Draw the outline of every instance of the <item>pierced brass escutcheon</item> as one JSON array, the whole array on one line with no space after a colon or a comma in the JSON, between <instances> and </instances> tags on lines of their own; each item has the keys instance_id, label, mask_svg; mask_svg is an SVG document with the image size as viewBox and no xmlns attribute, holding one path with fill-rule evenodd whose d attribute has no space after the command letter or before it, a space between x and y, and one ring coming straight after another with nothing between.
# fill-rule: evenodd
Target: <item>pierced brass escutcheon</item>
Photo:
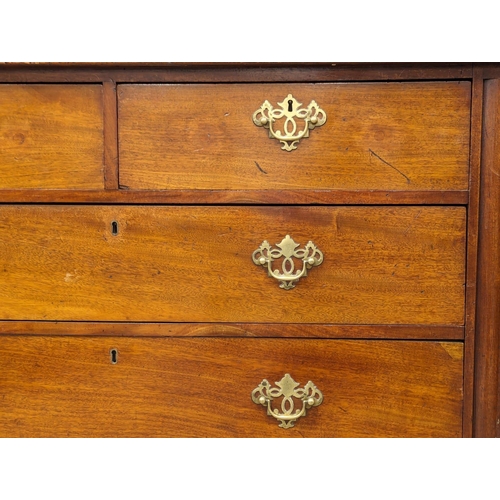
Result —
<instances>
[{"instance_id":1,"label":"pierced brass escutcheon","mask_svg":"<svg viewBox=\"0 0 500 500\"><path fill-rule=\"evenodd\" d=\"M292 94L288 94L283 101L278 103L281 109L274 109L272 105L266 100L257 111L255 111L252 118L255 125L269 129L269 137L279 140L282 145L281 149L290 152L296 149L300 139L309 137L309 131L324 124L327 117L325 111L321 109L314 100L305 108L299 108L302 104L295 99ZM286 117L283 127L283 133L279 130L275 130L276 125L276 121ZM302 129L298 130L296 119L305 121Z\"/></svg>"},{"instance_id":2,"label":"pierced brass escutcheon","mask_svg":"<svg viewBox=\"0 0 500 500\"><path fill-rule=\"evenodd\" d=\"M276 279L280 281L280 288L287 290L294 288L297 281L302 277L307 275L307 270L320 265L323 261L323 254L312 241L308 242L305 248L297 248L301 245L297 243L288 235L280 242L275 245L280 249L272 248L268 241L265 240L258 249L253 252L252 257L253 262L257 265L267 266L268 272L268 276ZM302 269L295 270L295 266L293 258L301 259L303 263ZM282 258L281 270L272 268L272 264L275 260Z\"/></svg>"},{"instance_id":3,"label":"pierced brass escutcheon","mask_svg":"<svg viewBox=\"0 0 500 500\"><path fill-rule=\"evenodd\" d=\"M294 381L290 374L286 373L280 381L276 382L277 388L272 388L269 382L265 378L252 392L252 401L267 408L267 414L275 418L280 422L279 427L284 428L289 428L293 427L298 418L306 415L307 410L322 403L323 399L323 393L310 381L306 384L304 388L297 388L300 384ZM283 397L281 404L281 412L277 409L272 410L272 403L274 399ZM295 409L294 397L302 401L302 407Z\"/></svg>"}]
</instances>

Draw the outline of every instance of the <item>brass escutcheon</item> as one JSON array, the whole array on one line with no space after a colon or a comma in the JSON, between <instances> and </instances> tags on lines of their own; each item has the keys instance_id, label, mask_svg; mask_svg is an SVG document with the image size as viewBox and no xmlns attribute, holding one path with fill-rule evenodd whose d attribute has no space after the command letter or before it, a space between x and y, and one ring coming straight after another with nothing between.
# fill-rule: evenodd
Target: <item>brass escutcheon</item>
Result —
<instances>
[{"instance_id":1,"label":"brass escutcheon","mask_svg":"<svg viewBox=\"0 0 500 500\"><path fill-rule=\"evenodd\" d=\"M297 388L300 384L295 381L287 372L280 381L276 382L277 388L272 388L269 382L265 378L252 392L251 397L253 402L261 405L267 408L267 415L274 417L280 422L279 427L287 429L293 427L298 418L306 415L307 410L322 403L323 399L323 393L310 381L306 384L304 388ZM281 412L277 409L272 409L272 403L274 399L282 397ZM302 402L302 407L295 409L294 397L298 399Z\"/></svg>"},{"instance_id":2,"label":"brass escutcheon","mask_svg":"<svg viewBox=\"0 0 500 500\"><path fill-rule=\"evenodd\" d=\"M280 249L272 248L266 239L252 255L253 262L257 265L267 266L268 276L279 280L280 284L280 288L287 290L294 288L297 281L302 277L307 275L307 270L320 265L323 261L323 254L312 241L308 242L305 248L297 248L301 245L297 243L288 235L280 242L275 245ZM272 264L275 260L282 258L281 270L272 268ZM295 264L293 258L302 259L302 269L295 270Z\"/></svg>"},{"instance_id":3,"label":"brass escutcheon","mask_svg":"<svg viewBox=\"0 0 500 500\"><path fill-rule=\"evenodd\" d=\"M269 137L279 140L282 145L281 149L290 152L296 149L300 139L309 137L309 131L324 124L327 117L325 111L320 108L314 100L305 108L299 108L302 104L295 99L292 94L288 94L283 101L278 103L281 109L274 109L272 105L266 99L259 109L255 111L252 118L255 125L269 130ZM283 132L275 129L276 125L276 121L286 117L283 127ZM304 124L299 131L296 119L303 120Z\"/></svg>"}]
</instances>

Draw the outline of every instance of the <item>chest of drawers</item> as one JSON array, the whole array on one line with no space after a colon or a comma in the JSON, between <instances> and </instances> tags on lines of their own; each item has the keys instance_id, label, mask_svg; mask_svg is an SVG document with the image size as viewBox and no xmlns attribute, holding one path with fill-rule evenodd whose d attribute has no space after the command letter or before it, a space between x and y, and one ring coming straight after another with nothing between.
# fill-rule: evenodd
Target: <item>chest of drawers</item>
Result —
<instances>
[{"instance_id":1,"label":"chest of drawers","mask_svg":"<svg viewBox=\"0 0 500 500\"><path fill-rule=\"evenodd\" d=\"M152 436L191 437L494 436L498 428L498 197L499 87L495 65L387 65L283 64L33 65L14 64L0 66L0 395L0 436Z\"/></svg>"}]
</instances>

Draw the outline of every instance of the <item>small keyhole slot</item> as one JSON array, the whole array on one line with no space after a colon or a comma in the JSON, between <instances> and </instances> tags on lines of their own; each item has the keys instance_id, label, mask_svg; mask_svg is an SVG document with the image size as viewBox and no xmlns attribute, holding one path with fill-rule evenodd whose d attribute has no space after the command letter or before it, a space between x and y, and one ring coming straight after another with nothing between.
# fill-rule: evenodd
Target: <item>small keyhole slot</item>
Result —
<instances>
[{"instance_id":1,"label":"small keyhole slot","mask_svg":"<svg viewBox=\"0 0 500 500\"><path fill-rule=\"evenodd\" d=\"M118 222L116 221L112 221L111 224L111 231L113 236L119 235L118 234Z\"/></svg>"},{"instance_id":2,"label":"small keyhole slot","mask_svg":"<svg viewBox=\"0 0 500 500\"><path fill-rule=\"evenodd\" d=\"M110 350L110 358L111 364L117 364L117 357L118 353L117 349L114 348Z\"/></svg>"},{"instance_id":3,"label":"small keyhole slot","mask_svg":"<svg viewBox=\"0 0 500 500\"><path fill-rule=\"evenodd\" d=\"M288 100L288 112L292 112L293 110L293 102L292 100Z\"/></svg>"}]
</instances>

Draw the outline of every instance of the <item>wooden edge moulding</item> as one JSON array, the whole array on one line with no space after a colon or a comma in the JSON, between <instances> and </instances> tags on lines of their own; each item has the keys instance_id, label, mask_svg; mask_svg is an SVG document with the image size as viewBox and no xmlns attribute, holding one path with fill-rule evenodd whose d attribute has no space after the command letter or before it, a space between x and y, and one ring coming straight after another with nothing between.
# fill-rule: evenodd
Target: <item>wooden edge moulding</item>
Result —
<instances>
[{"instance_id":1,"label":"wooden edge moulding","mask_svg":"<svg viewBox=\"0 0 500 500\"><path fill-rule=\"evenodd\" d=\"M342 325L320 324L284 324L262 323L177 323L155 322L148 323L134 322L98 322L54 321L0 321L0 334L36 335L40 334L52 336L68 335L101 336L139 336L212 337L216 336L227 337L248 337L263 338L267 337L300 338L365 339L447 340L464 341L464 328L460 326L436 325Z\"/></svg>"},{"instance_id":2,"label":"wooden edge moulding","mask_svg":"<svg viewBox=\"0 0 500 500\"><path fill-rule=\"evenodd\" d=\"M475 398L474 413L475 435L479 437L500 437L500 365L499 361L500 315L500 80L498 71L495 79L489 79L484 81L484 130L482 142L481 195L479 207L479 236L476 321L475 338L476 342L475 359Z\"/></svg>"},{"instance_id":3,"label":"wooden edge moulding","mask_svg":"<svg viewBox=\"0 0 500 500\"><path fill-rule=\"evenodd\" d=\"M206 82L210 83L225 82L324 82L340 81L435 80L468 79L472 78L473 65L469 63L459 64L410 64L371 63L361 64L331 63L307 63L303 64L285 63L185 63L134 63L130 64L118 63L81 63L63 64L41 63L37 64L15 63L0 64L0 81L8 83L49 83L54 82L101 83L106 81L134 83L195 83Z\"/></svg>"}]
</instances>

